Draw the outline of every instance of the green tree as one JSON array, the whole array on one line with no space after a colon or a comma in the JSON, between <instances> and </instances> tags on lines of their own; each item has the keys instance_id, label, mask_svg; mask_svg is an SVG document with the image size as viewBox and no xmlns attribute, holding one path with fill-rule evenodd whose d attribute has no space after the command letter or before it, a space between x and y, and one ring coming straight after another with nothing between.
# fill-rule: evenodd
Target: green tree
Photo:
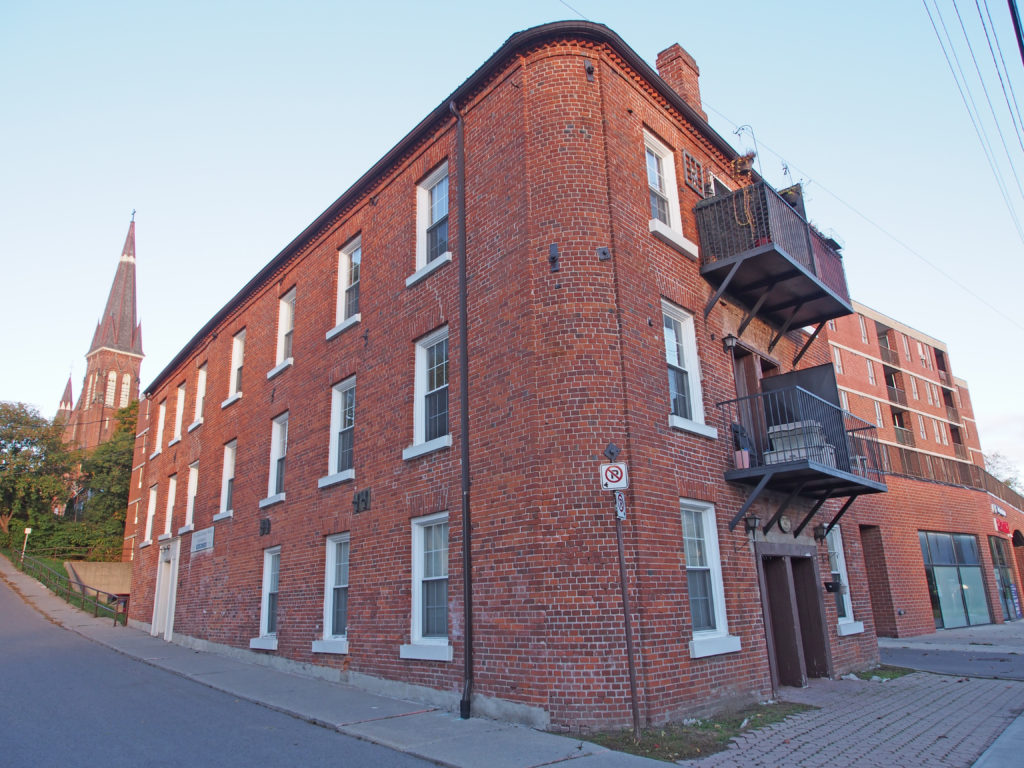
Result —
<instances>
[{"instance_id":1,"label":"green tree","mask_svg":"<svg viewBox=\"0 0 1024 768\"><path fill-rule=\"evenodd\" d=\"M115 537L119 544L124 532L125 514L128 500L136 431L138 403L134 401L116 413L116 428L108 441L98 446L83 460L81 485L85 500L84 507L84 522L96 528L106 537Z\"/></svg>"},{"instance_id":2,"label":"green tree","mask_svg":"<svg viewBox=\"0 0 1024 768\"><path fill-rule=\"evenodd\" d=\"M1019 467L1009 458L998 451L984 452L985 466L988 472L998 480L1019 493L1024 493L1024 481L1021 480Z\"/></svg>"},{"instance_id":3,"label":"green tree","mask_svg":"<svg viewBox=\"0 0 1024 768\"><path fill-rule=\"evenodd\" d=\"M0 532L10 544L11 524L16 519L31 523L37 520L48 523L52 520L54 507L61 505L68 496L71 483L71 474L77 458L74 452L66 449L62 441L62 428L40 415L36 409L23 403L0 402Z\"/></svg>"}]
</instances>

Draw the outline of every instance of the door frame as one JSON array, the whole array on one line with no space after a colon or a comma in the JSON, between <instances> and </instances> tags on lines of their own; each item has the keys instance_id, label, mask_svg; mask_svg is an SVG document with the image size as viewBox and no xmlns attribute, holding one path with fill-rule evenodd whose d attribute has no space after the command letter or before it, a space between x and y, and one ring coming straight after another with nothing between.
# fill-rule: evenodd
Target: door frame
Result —
<instances>
[{"instance_id":1,"label":"door frame","mask_svg":"<svg viewBox=\"0 0 1024 768\"><path fill-rule=\"evenodd\" d=\"M172 640L180 554L180 538L175 538L159 545L156 573L156 582L154 591L153 614L150 632L151 636L162 636L165 641Z\"/></svg>"},{"instance_id":2,"label":"door frame","mask_svg":"<svg viewBox=\"0 0 1024 768\"><path fill-rule=\"evenodd\" d=\"M763 564L764 557L799 558L809 558L812 564L816 588L813 600L820 617L820 629L824 642L824 651L828 678L834 677L834 670L822 588L822 580L818 562L818 548L812 545L765 542L754 542L754 550L765 631L765 635L773 692L777 693L780 687L779 674L772 619ZM806 660L803 659L803 640L806 629L801 625L795 591L795 585L791 563L787 563L788 581L793 619L798 629L801 644L799 650L805 680L807 676Z\"/></svg>"}]
</instances>

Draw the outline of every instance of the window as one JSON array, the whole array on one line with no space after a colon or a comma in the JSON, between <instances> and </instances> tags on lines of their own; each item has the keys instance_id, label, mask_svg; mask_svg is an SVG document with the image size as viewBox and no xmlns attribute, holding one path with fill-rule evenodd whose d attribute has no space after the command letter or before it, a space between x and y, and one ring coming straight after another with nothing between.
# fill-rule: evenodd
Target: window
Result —
<instances>
[{"instance_id":1,"label":"window","mask_svg":"<svg viewBox=\"0 0 1024 768\"><path fill-rule=\"evenodd\" d=\"M916 341L916 346L918 354L919 359L922 366L926 366L926 358L925 349L923 345L920 341Z\"/></svg>"},{"instance_id":2,"label":"window","mask_svg":"<svg viewBox=\"0 0 1024 768\"><path fill-rule=\"evenodd\" d=\"M872 360L868 359L866 360L868 380L871 385L875 385L876 383L875 375Z\"/></svg>"},{"instance_id":3,"label":"window","mask_svg":"<svg viewBox=\"0 0 1024 768\"><path fill-rule=\"evenodd\" d=\"M902 344L904 349L905 357L909 359L911 355L910 350L908 336L901 333Z\"/></svg>"},{"instance_id":4,"label":"window","mask_svg":"<svg viewBox=\"0 0 1024 768\"><path fill-rule=\"evenodd\" d=\"M203 363L197 370L196 389L193 424L189 426L189 432L203 423L206 391L207 368L207 364Z\"/></svg>"},{"instance_id":5,"label":"window","mask_svg":"<svg viewBox=\"0 0 1024 768\"><path fill-rule=\"evenodd\" d=\"M850 410L848 394L845 390L840 390L839 394L840 396L840 403L843 410L848 411Z\"/></svg>"},{"instance_id":6,"label":"window","mask_svg":"<svg viewBox=\"0 0 1024 768\"><path fill-rule=\"evenodd\" d=\"M189 469L187 491L187 497L184 526L178 531L179 535L193 530L195 504L198 487L199 462L197 461L189 465Z\"/></svg>"},{"instance_id":7,"label":"window","mask_svg":"<svg viewBox=\"0 0 1024 768\"><path fill-rule=\"evenodd\" d=\"M936 443L940 443L942 440L939 423L936 419L932 419L933 429L934 434Z\"/></svg>"},{"instance_id":8,"label":"window","mask_svg":"<svg viewBox=\"0 0 1024 768\"><path fill-rule=\"evenodd\" d=\"M867 328L864 317L862 315L858 315L859 324L861 333L862 342L866 344L868 343L868 337Z\"/></svg>"},{"instance_id":9,"label":"window","mask_svg":"<svg viewBox=\"0 0 1024 768\"><path fill-rule=\"evenodd\" d=\"M921 414L917 414L919 429L919 434L922 439L927 439L927 432L925 423L924 418Z\"/></svg>"},{"instance_id":10,"label":"window","mask_svg":"<svg viewBox=\"0 0 1024 768\"><path fill-rule=\"evenodd\" d=\"M182 435L183 417L185 405L186 393L186 385L183 383L178 386L176 399L174 428L172 435L172 443L180 441Z\"/></svg>"},{"instance_id":11,"label":"window","mask_svg":"<svg viewBox=\"0 0 1024 768\"><path fill-rule=\"evenodd\" d=\"M267 375L268 379L278 374L293 363L293 340L296 292L293 288L280 297L278 304L278 320L277 343L275 366Z\"/></svg>"},{"instance_id":12,"label":"window","mask_svg":"<svg viewBox=\"0 0 1024 768\"><path fill-rule=\"evenodd\" d=\"M837 329L835 319L831 319L827 321L827 326L829 330L835 332Z\"/></svg>"},{"instance_id":13,"label":"window","mask_svg":"<svg viewBox=\"0 0 1024 768\"><path fill-rule=\"evenodd\" d=\"M414 443L403 452L403 458L409 459L452 444L448 421L448 330L445 326L418 341L415 348Z\"/></svg>"},{"instance_id":14,"label":"window","mask_svg":"<svg viewBox=\"0 0 1024 768\"><path fill-rule=\"evenodd\" d=\"M221 498L219 515L214 516L214 520L231 516L233 512L233 500L237 446L237 440L233 440L224 446Z\"/></svg>"},{"instance_id":15,"label":"window","mask_svg":"<svg viewBox=\"0 0 1024 768\"><path fill-rule=\"evenodd\" d=\"M683 498L680 503L687 586L693 635L690 645L690 656L694 658L732 652L740 650L740 639L729 635L728 630L717 536L717 527L713 505Z\"/></svg>"},{"instance_id":16,"label":"window","mask_svg":"<svg viewBox=\"0 0 1024 768\"><path fill-rule=\"evenodd\" d=\"M267 497L258 503L261 508L285 499L284 480L287 449L288 423L288 411L272 420L272 428L270 454L270 461Z\"/></svg>"},{"instance_id":17,"label":"window","mask_svg":"<svg viewBox=\"0 0 1024 768\"><path fill-rule=\"evenodd\" d=\"M152 541L152 533L157 501L158 485L152 485L149 490L149 495L144 535L142 545L148 546Z\"/></svg>"},{"instance_id":18,"label":"window","mask_svg":"<svg viewBox=\"0 0 1024 768\"><path fill-rule=\"evenodd\" d=\"M127 406L130 398L131 388L131 375L128 373L124 373L122 377L120 396L118 407L123 408Z\"/></svg>"},{"instance_id":19,"label":"window","mask_svg":"<svg viewBox=\"0 0 1024 768\"><path fill-rule=\"evenodd\" d=\"M163 443L163 438L166 414L166 398L160 402L158 410L157 431L155 441L155 449L153 453L150 457L152 459L161 452Z\"/></svg>"},{"instance_id":20,"label":"window","mask_svg":"<svg viewBox=\"0 0 1024 768\"><path fill-rule=\"evenodd\" d=\"M277 650L278 604L280 566L280 545L263 551L263 573L261 595L261 608L259 637L250 640L250 648L265 650Z\"/></svg>"},{"instance_id":21,"label":"window","mask_svg":"<svg viewBox=\"0 0 1024 768\"><path fill-rule=\"evenodd\" d=\"M644 132L644 153L650 212L649 229L658 239L695 260L698 253L697 246L683 236L675 171L675 156L669 148L649 133ZM703 181L697 181L695 189L703 195Z\"/></svg>"},{"instance_id":22,"label":"window","mask_svg":"<svg viewBox=\"0 0 1024 768\"><path fill-rule=\"evenodd\" d=\"M838 622L838 635L843 636L860 633L864 631L863 623L854 620L851 598L848 585L848 577L840 527L836 526L827 534L826 539L831 580L837 590L833 593L836 602Z\"/></svg>"},{"instance_id":23,"label":"window","mask_svg":"<svg viewBox=\"0 0 1024 768\"><path fill-rule=\"evenodd\" d=\"M173 509L175 502L176 492L177 474L169 476L166 508L163 534L158 538L162 539L171 538L173 514Z\"/></svg>"},{"instance_id":24,"label":"window","mask_svg":"<svg viewBox=\"0 0 1024 768\"><path fill-rule=\"evenodd\" d=\"M355 382L354 376L332 387L332 397L328 475L318 481L318 486L322 487L354 478L353 454L354 450Z\"/></svg>"},{"instance_id":25,"label":"window","mask_svg":"<svg viewBox=\"0 0 1024 768\"><path fill-rule=\"evenodd\" d=\"M939 422L941 439L943 445L948 445L949 441L947 428L945 422Z\"/></svg>"},{"instance_id":26,"label":"window","mask_svg":"<svg viewBox=\"0 0 1024 768\"><path fill-rule=\"evenodd\" d=\"M933 404L932 391L929 382L925 381L924 383L926 394L926 398L929 404Z\"/></svg>"},{"instance_id":27,"label":"window","mask_svg":"<svg viewBox=\"0 0 1024 768\"><path fill-rule=\"evenodd\" d=\"M912 395L915 400L919 400L919 392L916 378L912 376L909 377L911 385Z\"/></svg>"},{"instance_id":28,"label":"window","mask_svg":"<svg viewBox=\"0 0 1024 768\"><path fill-rule=\"evenodd\" d=\"M325 589L323 627L323 640L313 642L313 651L323 653L348 653L347 637L350 541L348 533L327 537L327 544L325 570Z\"/></svg>"},{"instance_id":29,"label":"window","mask_svg":"<svg viewBox=\"0 0 1024 768\"><path fill-rule=\"evenodd\" d=\"M448 512L412 520L412 601L411 644L400 648L401 658L415 658L448 661L452 659L452 650L448 642Z\"/></svg>"},{"instance_id":30,"label":"window","mask_svg":"<svg viewBox=\"0 0 1024 768\"><path fill-rule=\"evenodd\" d=\"M842 358L841 351L838 347L833 347L833 355L835 368L837 373L841 375L844 373L843 368Z\"/></svg>"},{"instance_id":31,"label":"window","mask_svg":"<svg viewBox=\"0 0 1024 768\"><path fill-rule=\"evenodd\" d=\"M117 372L112 370L108 372L105 399L105 405L108 407L114 407L115 404L117 380Z\"/></svg>"},{"instance_id":32,"label":"window","mask_svg":"<svg viewBox=\"0 0 1024 768\"><path fill-rule=\"evenodd\" d=\"M684 310L663 300L663 330L669 389L670 411L669 426L717 438L717 430L704 424L703 402L693 316Z\"/></svg>"},{"instance_id":33,"label":"window","mask_svg":"<svg viewBox=\"0 0 1024 768\"><path fill-rule=\"evenodd\" d=\"M243 369L246 331L244 329L236 334L232 340L232 353L229 383L229 396L222 404L222 408L227 406L234 402L242 396L242 373Z\"/></svg>"},{"instance_id":34,"label":"window","mask_svg":"<svg viewBox=\"0 0 1024 768\"><path fill-rule=\"evenodd\" d=\"M938 387L935 385L929 382L929 386L931 387L934 404L937 406L941 406L941 402Z\"/></svg>"},{"instance_id":35,"label":"window","mask_svg":"<svg viewBox=\"0 0 1024 768\"><path fill-rule=\"evenodd\" d=\"M876 418L876 425L879 427L884 427L884 422L881 407L879 401L874 401L874 406Z\"/></svg>"},{"instance_id":36,"label":"window","mask_svg":"<svg viewBox=\"0 0 1024 768\"><path fill-rule=\"evenodd\" d=\"M88 385L86 399L86 403L91 404L93 401L94 392L97 373L93 372L92 376L88 377Z\"/></svg>"},{"instance_id":37,"label":"window","mask_svg":"<svg viewBox=\"0 0 1024 768\"><path fill-rule=\"evenodd\" d=\"M406 280L406 285L410 286L418 282L443 264L451 261L448 237L449 190L447 161L426 177L417 187L416 213L417 219L416 272Z\"/></svg>"},{"instance_id":38,"label":"window","mask_svg":"<svg viewBox=\"0 0 1024 768\"><path fill-rule=\"evenodd\" d=\"M361 256L361 236L358 236L338 252L338 284L336 314L336 326L327 333L327 339L332 338L346 328L360 321L360 278Z\"/></svg>"}]
</instances>

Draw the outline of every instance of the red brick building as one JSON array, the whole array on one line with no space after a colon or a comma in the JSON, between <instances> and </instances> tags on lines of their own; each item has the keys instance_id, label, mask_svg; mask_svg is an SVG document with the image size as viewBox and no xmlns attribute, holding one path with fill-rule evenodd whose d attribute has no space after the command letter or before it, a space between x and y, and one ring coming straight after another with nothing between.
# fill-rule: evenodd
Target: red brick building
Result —
<instances>
[{"instance_id":1,"label":"red brick building","mask_svg":"<svg viewBox=\"0 0 1024 768\"><path fill-rule=\"evenodd\" d=\"M903 636L933 632L937 629L1021 619L1024 577L1024 499L987 474L966 381L953 376L948 349L942 342L867 307L854 303L855 314L828 322L826 331L844 408L877 425L889 493L858 503L856 515L870 587L871 606L878 635Z\"/></svg>"},{"instance_id":2,"label":"red brick building","mask_svg":"<svg viewBox=\"0 0 1024 768\"><path fill-rule=\"evenodd\" d=\"M64 441L79 449L88 450L108 440L116 425L114 417L118 409L137 399L139 392L139 373L142 360L141 325L137 318L135 265L135 219L130 224L112 285L86 357L87 367L77 405L73 405L71 381L69 377L56 417L64 422Z\"/></svg>"},{"instance_id":3,"label":"red brick building","mask_svg":"<svg viewBox=\"0 0 1024 768\"><path fill-rule=\"evenodd\" d=\"M798 189L775 193L709 125L701 109L697 65L677 44L659 55L657 73L608 28L587 22L562 22L519 32L241 289L149 384L142 405L124 552L135 561L130 617L161 636L259 653L268 664L299 665L327 678L544 726L573 729L629 723L634 703L641 719L652 723L768 696L774 687L867 665L877 658L872 609L858 528L842 516L854 498L884 492L874 425L842 412L827 342L800 330L852 312L838 246L805 223ZM598 474L610 457L629 466L623 520ZM625 562L633 652L627 650L618 553Z\"/></svg>"}]
</instances>

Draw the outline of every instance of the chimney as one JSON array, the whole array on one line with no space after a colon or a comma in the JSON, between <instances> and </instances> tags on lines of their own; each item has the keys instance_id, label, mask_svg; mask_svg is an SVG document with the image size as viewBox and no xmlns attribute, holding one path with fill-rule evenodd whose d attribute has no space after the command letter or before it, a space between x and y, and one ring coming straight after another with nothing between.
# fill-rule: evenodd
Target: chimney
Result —
<instances>
[{"instance_id":1,"label":"chimney","mask_svg":"<svg viewBox=\"0 0 1024 768\"><path fill-rule=\"evenodd\" d=\"M699 85L699 68L692 56L677 43L659 53L656 60L656 67L659 75L673 90L706 121L707 117L702 107Z\"/></svg>"}]
</instances>

